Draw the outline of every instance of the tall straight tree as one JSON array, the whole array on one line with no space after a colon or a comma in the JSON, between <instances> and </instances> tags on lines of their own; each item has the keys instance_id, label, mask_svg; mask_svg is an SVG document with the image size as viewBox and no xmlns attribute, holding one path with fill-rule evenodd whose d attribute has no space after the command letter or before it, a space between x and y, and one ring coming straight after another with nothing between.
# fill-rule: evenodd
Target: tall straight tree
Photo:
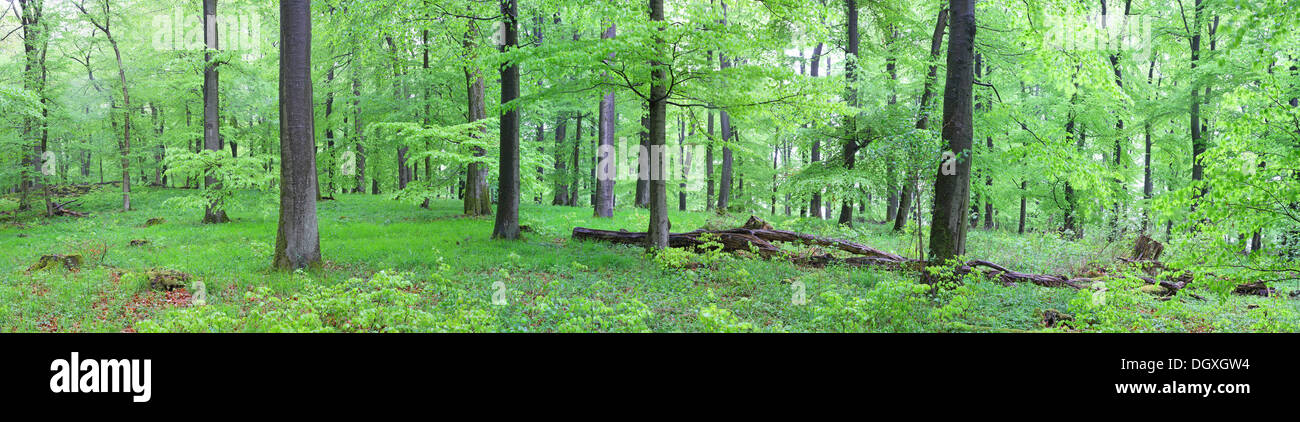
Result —
<instances>
[{"instance_id":1,"label":"tall straight tree","mask_svg":"<svg viewBox=\"0 0 1300 422\"><path fill-rule=\"evenodd\" d=\"M204 105L204 126L203 141L205 149L212 151L219 151L223 148L220 136L219 95L219 76L216 63L213 62L213 51L219 50L216 12L217 0L203 0L204 16L204 29L206 50L204 56L205 61L203 93ZM202 222L206 224L225 223L229 221L225 212L216 201L212 201L205 207L205 214ZM210 174L204 179L208 189L212 190L221 189L220 182Z\"/></svg>"},{"instance_id":2,"label":"tall straight tree","mask_svg":"<svg viewBox=\"0 0 1300 422\"><path fill-rule=\"evenodd\" d=\"M814 191L810 200L810 209L809 216L813 218L824 218L824 214L822 208L822 198L820 189ZM818 77L819 69L819 63L823 54L824 43L819 42L812 52L810 67L810 77L814 78ZM821 162L821 138L815 138L811 147L810 154L810 162Z\"/></svg>"},{"instance_id":3,"label":"tall straight tree","mask_svg":"<svg viewBox=\"0 0 1300 422\"><path fill-rule=\"evenodd\" d=\"M281 49L279 87L281 161L280 210L273 267L283 270L293 270L318 266L321 260L317 213L317 182L314 131L314 121L311 67L311 19L310 0L281 0L280 5L281 24L280 41Z\"/></svg>"},{"instance_id":4,"label":"tall straight tree","mask_svg":"<svg viewBox=\"0 0 1300 422\"><path fill-rule=\"evenodd\" d=\"M850 107L857 107L856 70L858 63L859 37L858 18L858 8L856 0L846 0L847 39L846 54L846 77L847 91L846 96ZM859 148L857 137L857 117L856 112L846 118L847 122L845 126L846 134L843 147L844 167L851 172L855 168L856 154ZM853 208L851 200L845 199L842 204L838 224L852 226Z\"/></svg>"},{"instance_id":5,"label":"tall straight tree","mask_svg":"<svg viewBox=\"0 0 1300 422\"><path fill-rule=\"evenodd\" d=\"M464 196L464 213L471 216L486 215L491 213L491 194L488 182L488 170L485 163L471 162L467 166L466 180ZM473 122L486 118L486 98L485 85L480 69L471 63L464 70L467 87L468 121ZM476 23L469 21L470 29L466 32L463 45L467 54L473 54L475 44L474 40L478 32ZM481 147L475 147L473 153L475 157L483 157L487 153Z\"/></svg>"},{"instance_id":6,"label":"tall straight tree","mask_svg":"<svg viewBox=\"0 0 1300 422\"><path fill-rule=\"evenodd\" d=\"M974 0L949 0L949 7L951 15L950 32L947 56L947 76L944 96L942 137L946 144L945 151L954 155L941 164L936 177L929 248L932 262L942 263L965 253L966 236L969 222L967 215L969 205L973 126L972 94L974 41L976 30Z\"/></svg>"},{"instance_id":7,"label":"tall straight tree","mask_svg":"<svg viewBox=\"0 0 1300 422\"><path fill-rule=\"evenodd\" d=\"M931 41L930 56L931 63L928 69L927 74L919 101L919 115L915 128L922 130L928 129L930 99L933 95L933 86L937 78L937 61L943 45L943 38L948 22L948 8L942 8L938 13ZM901 232L907 223L913 200L919 201L917 190L919 170L912 168L906 170L902 192L899 197L899 203L893 228L894 232ZM917 203L919 216L920 209Z\"/></svg>"},{"instance_id":8,"label":"tall straight tree","mask_svg":"<svg viewBox=\"0 0 1300 422\"><path fill-rule=\"evenodd\" d=\"M26 175L30 171L34 180L40 180L43 175L41 171L44 166L44 154L47 148L48 128L48 112L46 90L46 72L45 62L49 41L48 26L44 18L44 0L19 0L17 12L23 34L23 45L25 61L23 79L23 85L25 89L36 94L41 105L40 117L28 116L23 119L23 139L33 150L34 154L30 157L24 153L23 158L24 165L19 169L21 195L19 209L24 210L30 209L29 192L33 186L27 179ZM43 187L46 206L45 215L53 216L54 209L51 203L48 186L44 183L39 183ZM89 54L85 62L89 63ZM34 167L29 168L28 163Z\"/></svg>"},{"instance_id":9,"label":"tall straight tree","mask_svg":"<svg viewBox=\"0 0 1300 422\"><path fill-rule=\"evenodd\" d=\"M729 209L732 190L734 158L730 144L732 140L733 132L730 113L723 108L720 112L720 127L722 139L722 165L719 183L717 203L717 209L721 212L725 212ZM723 53L719 51L719 69L724 71L730 67L731 62ZM726 1L721 1L722 19L721 23L726 26L727 8Z\"/></svg>"},{"instance_id":10,"label":"tall straight tree","mask_svg":"<svg viewBox=\"0 0 1300 422\"><path fill-rule=\"evenodd\" d=\"M609 218L613 217L615 180L614 175L616 168L614 161L615 146L614 142L616 127L615 92L611 89L603 93L599 105L597 154L596 185L593 208L595 217L604 218ZM613 39L616 35L617 29L615 24L611 23L609 27L602 33L601 38L606 40ZM609 56L609 61L615 59L615 53L611 52Z\"/></svg>"},{"instance_id":11,"label":"tall straight tree","mask_svg":"<svg viewBox=\"0 0 1300 422\"><path fill-rule=\"evenodd\" d=\"M501 84L500 149L498 182L499 186L498 206L492 237L496 239L517 239L520 235L519 221L520 171L519 115L516 104L509 104L520 96L520 78L518 64L512 60L500 65ZM505 40L501 48L501 52L510 52L518 47L518 30L517 25L518 13L517 0L501 0L501 10L505 25Z\"/></svg>"},{"instance_id":12,"label":"tall straight tree","mask_svg":"<svg viewBox=\"0 0 1300 422\"><path fill-rule=\"evenodd\" d=\"M123 116L122 137L119 142L120 159L122 174L123 212L131 211L130 192L130 157L131 135L131 105L125 69L120 48L116 38L111 31L111 23L112 15L109 0L101 0L103 20L101 21L85 7L86 1L72 3L99 31L104 33L115 55L123 103Z\"/></svg>"},{"instance_id":13,"label":"tall straight tree","mask_svg":"<svg viewBox=\"0 0 1300 422\"><path fill-rule=\"evenodd\" d=\"M650 19L656 26L652 47L655 59L651 63L651 81L649 99L649 145L648 161L641 164L649 167L649 221L647 248L653 250L667 248L670 224L667 212L667 201L665 165L666 136L667 124L666 107L668 99L667 74L665 68L668 64L661 61L664 56L665 42L662 34L664 17L664 0L650 0Z\"/></svg>"}]
</instances>

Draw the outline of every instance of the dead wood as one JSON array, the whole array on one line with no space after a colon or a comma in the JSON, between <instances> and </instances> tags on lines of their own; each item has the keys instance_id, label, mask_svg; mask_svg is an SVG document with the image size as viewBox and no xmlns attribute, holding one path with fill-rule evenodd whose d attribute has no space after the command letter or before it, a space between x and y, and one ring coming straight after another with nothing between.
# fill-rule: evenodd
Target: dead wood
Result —
<instances>
[{"instance_id":1,"label":"dead wood","mask_svg":"<svg viewBox=\"0 0 1300 422\"><path fill-rule=\"evenodd\" d=\"M722 230L701 229L683 233L669 233L669 248L704 249L710 240L721 245L722 251L734 253L752 252L766 259L776 258L786 259L797 265L815 267L834 265L881 268L886 270L921 272L928 281L928 263L880 250L856 242L773 228L770 224L752 215L742 227ZM1132 258L1119 258L1123 262L1137 265L1147 275L1137 277L1153 286L1152 293L1169 297L1184 289L1194 278L1190 271L1182 271L1173 281L1156 279L1171 269L1158 260L1165 246L1146 235L1140 235L1135 243ZM954 276L962 276L978 271L988 278L1009 286L1018 283L1029 283L1046 287L1086 288L1097 280L1093 278L1072 278L1063 275L1035 274L1019 272L986 260L972 260L951 270ZM614 231L574 227L571 239L640 246L646 246L648 235L644 232ZM825 253L802 256L782 250L775 243L790 243L834 249L852 255L846 257ZM1238 294L1267 296L1277 293L1262 282L1238 285L1234 291ZM1192 297L1204 300L1200 296L1188 293ZM1103 275L1106 279L1115 276Z\"/></svg>"}]
</instances>

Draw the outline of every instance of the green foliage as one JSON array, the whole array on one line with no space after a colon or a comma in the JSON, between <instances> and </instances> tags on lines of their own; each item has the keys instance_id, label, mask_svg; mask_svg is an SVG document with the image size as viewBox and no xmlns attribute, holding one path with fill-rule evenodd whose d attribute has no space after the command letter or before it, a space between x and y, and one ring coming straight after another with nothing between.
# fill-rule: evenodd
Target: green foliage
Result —
<instances>
[{"instance_id":1,"label":"green foliage","mask_svg":"<svg viewBox=\"0 0 1300 422\"><path fill-rule=\"evenodd\" d=\"M452 312L431 313L415 307L427 299L416 293L417 286L404 276L379 272L371 280L354 279L328 286L308 284L300 292L287 297L276 295L265 286L244 294L244 300L249 303L237 320L226 312L215 312L206 307L198 307L166 311L156 320L147 320L140 323L139 330L145 332L435 332L480 330L491 325L494 316L482 309L460 308Z\"/></svg>"},{"instance_id":2,"label":"green foliage","mask_svg":"<svg viewBox=\"0 0 1300 422\"><path fill-rule=\"evenodd\" d=\"M427 211L380 196L348 194L319 204L321 231L329 261L321 271L287 274L268 272L276 214L249 212L232 224L213 226L198 224L191 211L166 205L185 191L143 188L137 192L138 213L112 213L120 194L112 189L97 190L83 197L84 209L96 211L88 218L58 220L39 226L0 225L0 317L0 331L369 332L645 332L829 332L1040 331L1043 310L1054 309L1076 316L1071 331L1293 331L1300 327L1300 306L1284 296L1297 286L1278 282L1283 297L1216 296L1204 279L1193 282L1186 292L1167 300L1137 291L1144 283L1133 278L1106 280L1106 301L1095 302L1094 291L1027 285L1009 286L968 276L960 284L932 291L912 274L851 267L801 268L779 260L743 259L721 251L716 242L700 252L666 250L649 262L642 249L564 240L574 226L614 229L640 227L647 211L630 210L612 219L596 219L586 210L525 204L523 210L540 233L523 242L490 241L491 218L453 218L462 206L455 200L435 200ZM1096 238L1074 243L1049 235L1023 236L979 230L970 239L972 249L996 251L979 257L1027 271L1056 273L1115 259L1089 251ZM904 252L910 241L882 226L848 229L812 222L803 225L809 232L852 239L893 252ZM188 291L167 293L148 290L145 273L155 267L187 272L206 285L207 305L193 305ZM80 272L25 272L28 265L45 253L82 253L89 264ZM740 226L742 217L693 212L672 213L676 226ZM246 210L274 200L270 193L236 190L231 205ZM169 223L147 228L139 227L145 216L167 218ZM152 241L147 247L128 247L128 241L144 237ZM499 281L504 305L493 304ZM102 259L91 258L97 249L105 251ZM801 287L806 301L794 300Z\"/></svg>"},{"instance_id":3,"label":"green foliage","mask_svg":"<svg viewBox=\"0 0 1300 422\"><path fill-rule=\"evenodd\" d=\"M203 150L197 153L186 152L169 155L166 162L168 167L167 174L174 177L197 175L201 178L212 177L218 184L205 184L198 195L178 196L170 199L164 205L193 210L200 212L210 205L217 209L224 209L237 190L269 190L278 179L266 169L279 164L267 156L251 157L232 157L223 151Z\"/></svg>"}]
</instances>

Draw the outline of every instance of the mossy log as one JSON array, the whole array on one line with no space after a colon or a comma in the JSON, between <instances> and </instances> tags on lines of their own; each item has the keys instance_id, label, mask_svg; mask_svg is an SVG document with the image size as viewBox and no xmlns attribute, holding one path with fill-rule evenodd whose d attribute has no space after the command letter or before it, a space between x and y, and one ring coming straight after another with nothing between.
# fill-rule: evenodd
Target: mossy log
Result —
<instances>
[{"instance_id":1,"label":"mossy log","mask_svg":"<svg viewBox=\"0 0 1300 422\"><path fill-rule=\"evenodd\" d=\"M81 266L83 262L82 256L78 254L63 255L57 254L51 255L44 255L39 258L37 262L32 265L28 268L29 272L51 269L61 266L67 270L72 271L78 270Z\"/></svg>"},{"instance_id":2,"label":"mossy log","mask_svg":"<svg viewBox=\"0 0 1300 422\"><path fill-rule=\"evenodd\" d=\"M156 290L164 290L169 291L180 288L186 287L188 281L192 279L191 275L179 271L168 269L151 269L146 272L146 277L149 282L150 288Z\"/></svg>"}]
</instances>

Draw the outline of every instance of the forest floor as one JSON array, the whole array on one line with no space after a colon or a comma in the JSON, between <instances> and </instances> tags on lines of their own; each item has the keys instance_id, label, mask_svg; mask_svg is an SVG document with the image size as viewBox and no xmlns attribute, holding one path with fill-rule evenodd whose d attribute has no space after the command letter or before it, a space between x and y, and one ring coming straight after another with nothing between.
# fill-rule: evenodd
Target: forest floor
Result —
<instances>
[{"instance_id":1,"label":"forest floor","mask_svg":"<svg viewBox=\"0 0 1300 422\"><path fill-rule=\"evenodd\" d=\"M646 210L619 208L614 219L594 219L590 209L522 204L520 223L530 228L521 242L491 241L492 217L460 218L460 201L436 200L428 210L381 195L344 195L318 204L324 267L316 271L287 273L269 271L276 230L276 198L268 193L240 192L228 208L232 224L200 225L202 211L184 208L170 199L194 194L188 190L136 188L131 200L137 211L120 213L120 193L109 185L86 194L75 208L91 216L47 219L11 213L0 217L0 332L370 332L374 331L573 332L995 332L1007 331L1132 332L1300 332L1300 299L1216 294L1191 286L1170 299L1139 292L1143 282L1132 278L1114 279L1100 301L1095 291L973 280L933 293L910 273L851 267L803 268L787 262L717 253L696 254L679 251L650 258L639 248L569 240L573 227L645 231ZM1065 241L1054 235L972 230L968 247L972 257L997 262L1018 271L1049 274L1076 274L1109 267L1127 253L1133 239ZM836 227L833 222L763 215L775 227L847 239L906 256L915 256L915 234L892 234L884 224L860 223L857 228ZM750 215L672 211L673 231L739 227ZM84 261L79 269L27 270L42 254L81 254ZM190 275L186 288L163 292L149 288L161 268ZM1044 314L1067 313L1074 319L1045 328ZM1300 287L1292 282L1273 284L1286 294ZM0 213L14 209L12 198L0 200ZM145 228L153 217L166 221Z\"/></svg>"}]
</instances>

